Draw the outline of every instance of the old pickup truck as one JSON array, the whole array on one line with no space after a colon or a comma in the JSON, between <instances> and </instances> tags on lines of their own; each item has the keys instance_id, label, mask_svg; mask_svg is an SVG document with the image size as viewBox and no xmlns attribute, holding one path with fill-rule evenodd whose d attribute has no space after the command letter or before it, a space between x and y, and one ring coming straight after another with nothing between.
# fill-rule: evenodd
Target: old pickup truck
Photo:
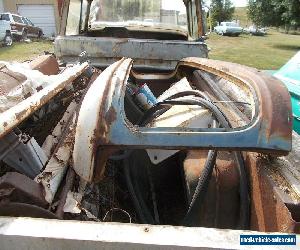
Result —
<instances>
[{"instance_id":1,"label":"old pickup truck","mask_svg":"<svg viewBox=\"0 0 300 250\"><path fill-rule=\"evenodd\" d=\"M203 249L242 249L240 234L299 234L300 209L299 136L292 132L293 119L289 92L281 81L256 69L232 63L208 59L208 48L202 38L204 34L201 0L170 1L144 0L65 0L63 4L60 34L55 41L55 55L47 54L22 64L0 62L0 155L1 163L0 192L0 229L1 249L100 249L190 249L196 247ZM271 249L284 249L278 245Z\"/></svg>"}]
</instances>

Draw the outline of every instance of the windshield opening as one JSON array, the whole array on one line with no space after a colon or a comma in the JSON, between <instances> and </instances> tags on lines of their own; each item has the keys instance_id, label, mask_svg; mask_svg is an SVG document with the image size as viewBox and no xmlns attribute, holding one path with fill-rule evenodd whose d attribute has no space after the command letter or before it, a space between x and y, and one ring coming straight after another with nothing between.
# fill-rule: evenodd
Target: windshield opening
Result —
<instances>
[{"instance_id":1,"label":"windshield opening","mask_svg":"<svg viewBox=\"0 0 300 250\"><path fill-rule=\"evenodd\" d=\"M238 27L238 25L236 23L232 22L228 23L226 23L226 26L234 27Z\"/></svg>"},{"instance_id":2,"label":"windshield opening","mask_svg":"<svg viewBox=\"0 0 300 250\"><path fill-rule=\"evenodd\" d=\"M120 27L133 28L137 26L141 26L155 30L160 29L171 29L187 33L188 30L187 25L187 21L186 8L182 0L95 0L92 2L89 20L91 30L92 29L99 29L107 27Z\"/></svg>"}]
</instances>

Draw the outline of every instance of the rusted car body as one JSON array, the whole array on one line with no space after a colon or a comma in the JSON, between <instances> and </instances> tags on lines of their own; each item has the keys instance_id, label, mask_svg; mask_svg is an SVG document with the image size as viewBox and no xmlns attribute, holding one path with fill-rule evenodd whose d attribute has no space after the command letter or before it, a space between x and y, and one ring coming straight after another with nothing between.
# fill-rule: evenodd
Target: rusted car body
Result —
<instances>
[{"instance_id":1,"label":"rusted car body","mask_svg":"<svg viewBox=\"0 0 300 250\"><path fill-rule=\"evenodd\" d=\"M34 24L27 18L16 14L10 13L2 13L1 16L2 19L8 21L10 24L11 28L11 32L14 38L18 40L22 39L25 40L29 37L35 37L39 38L42 37L43 33L42 29L38 27L34 26Z\"/></svg>"},{"instance_id":2,"label":"rusted car body","mask_svg":"<svg viewBox=\"0 0 300 250\"><path fill-rule=\"evenodd\" d=\"M299 202L300 198L299 179L299 136L292 132L292 113L289 93L282 82L255 69L231 63L207 59L208 49L203 40L201 1L176 1L186 9L187 31L181 30L182 22L175 30L165 26L178 13L163 9L161 5L152 0L151 11L144 12L142 21L129 16L135 21L112 23L109 16L120 18L121 13L105 15L101 14L110 3L103 1L68 1L63 2L61 31L55 42L56 56L46 55L24 64L3 63L0 68L1 79L0 86L0 137L1 141L0 214L6 218L0 218L0 236L3 248L16 248L20 246L59 247L78 249L85 247L91 249L102 247L115 248L166 248L241 249L238 236L249 230L262 232L299 233ZM142 103L137 94L146 84L149 97L158 101ZM30 230L23 229L30 224Z\"/></svg>"}]
</instances>

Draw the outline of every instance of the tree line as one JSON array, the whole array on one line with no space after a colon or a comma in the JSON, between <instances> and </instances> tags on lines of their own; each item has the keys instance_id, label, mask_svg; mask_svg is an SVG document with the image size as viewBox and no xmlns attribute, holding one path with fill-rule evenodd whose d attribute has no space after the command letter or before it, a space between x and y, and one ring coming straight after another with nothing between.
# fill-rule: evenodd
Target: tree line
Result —
<instances>
[{"instance_id":1,"label":"tree line","mask_svg":"<svg viewBox=\"0 0 300 250\"><path fill-rule=\"evenodd\" d=\"M248 0L247 13L249 19L257 26L261 26L284 27L288 32L291 28L296 29L300 28L300 0ZM205 3L208 1L204 1L204 6L207 6L210 10L210 16L213 26L214 26L223 21L231 21L233 17L235 9L231 0L211 0L209 6Z\"/></svg>"},{"instance_id":2,"label":"tree line","mask_svg":"<svg viewBox=\"0 0 300 250\"><path fill-rule=\"evenodd\" d=\"M253 22L255 24L259 26L285 27L285 30L288 32L291 28L296 29L300 27L300 0L248 0L248 16Z\"/></svg>"}]
</instances>

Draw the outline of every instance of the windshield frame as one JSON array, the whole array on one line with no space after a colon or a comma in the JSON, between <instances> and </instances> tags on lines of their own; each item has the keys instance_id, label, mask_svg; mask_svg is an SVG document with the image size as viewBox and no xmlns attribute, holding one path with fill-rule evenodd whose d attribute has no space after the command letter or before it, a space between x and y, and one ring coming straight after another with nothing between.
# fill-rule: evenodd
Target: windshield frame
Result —
<instances>
[{"instance_id":1,"label":"windshield frame","mask_svg":"<svg viewBox=\"0 0 300 250\"><path fill-rule=\"evenodd\" d=\"M205 34L204 28L205 24L205 16L203 12L201 0L182 0L186 6L187 12L187 25L188 31L183 31L179 29L175 29L159 28L154 29L149 27L140 25L133 27L126 27L126 29L140 31L161 33L172 34L184 35L188 40L195 41L202 38ZM81 6L80 9L80 14L78 16L79 22L77 31L70 35L88 34L89 31L91 31L89 24L89 16L86 15L86 12L90 12L91 3L94 0L78 0ZM68 35L66 31L69 16L69 9L70 5L73 0L65 0L62 10L62 16L60 30L59 34L63 36ZM83 3L84 1L88 4L85 7ZM193 12L190 10L193 9Z\"/></svg>"},{"instance_id":2,"label":"windshield frame","mask_svg":"<svg viewBox=\"0 0 300 250\"><path fill-rule=\"evenodd\" d=\"M140 0L141 2L130 1L126 2L117 2L121 6L113 8L108 8L107 2L102 2L102 7L100 4L102 0L94 0L91 6L88 29L91 30L100 30L109 27L124 27L130 30L140 30L152 32L167 32L171 31L180 33L188 36L188 26L186 6L181 13L177 8L169 9L163 9L162 5L157 5L153 8L153 2L148 5L148 10L141 8L143 7L133 8L136 3L139 7L143 0ZM178 6L180 1L184 7L184 1L180 0L176 0ZM103 14L106 10L110 10L110 15ZM136 11L129 11L133 9Z\"/></svg>"}]
</instances>

